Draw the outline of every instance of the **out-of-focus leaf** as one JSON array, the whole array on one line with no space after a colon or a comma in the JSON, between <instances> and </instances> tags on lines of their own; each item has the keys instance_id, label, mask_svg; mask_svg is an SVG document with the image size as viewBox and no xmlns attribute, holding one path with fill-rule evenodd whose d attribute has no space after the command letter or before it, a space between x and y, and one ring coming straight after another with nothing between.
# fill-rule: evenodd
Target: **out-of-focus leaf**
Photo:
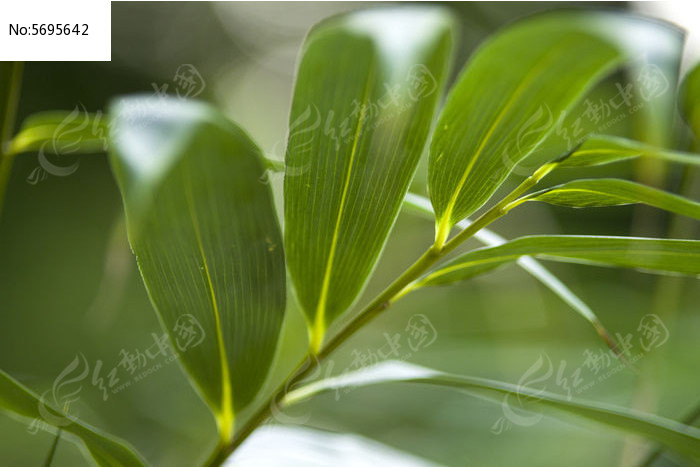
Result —
<instances>
[{"instance_id":1,"label":"out-of-focus leaf","mask_svg":"<svg viewBox=\"0 0 700 467\"><path fill-rule=\"evenodd\" d=\"M658 159L669 162L692 165L700 165L700 155L669 150L648 145L640 142L618 137L601 135L591 135L581 146L566 157L559 161L558 167L577 167L602 165L623 160L644 157Z\"/></svg>"},{"instance_id":2,"label":"out-of-focus leaf","mask_svg":"<svg viewBox=\"0 0 700 467\"><path fill-rule=\"evenodd\" d=\"M521 256L515 261L519 266L558 296L593 326L597 333L611 349L617 352L617 347L612 337L593 310L561 281L539 262L530 256ZM409 192L404 201L404 208L421 214L432 220L434 215L430 201L426 198ZM475 233L474 238L487 246L497 246L507 243L507 240L491 230L482 229ZM470 220L466 219L457 223L456 227L462 230L466 228L471 224Z\"/></svg>"},{"instance_id":3,"label":"out-of-focus leaf","mask_svg":"<svg viewBox=\"0 0 700 467\"><path fill-rule=\"evenodd\" d=\"M628 114L631 121L631 132L628 136L652 144L663 146L672 145L676 137L673 122L675 116L680 66L686 34L683 29L672 23L655 18L619 11L588 11L577 19L621 48L630 59L626 67L627 78L621 86L630 86L634 111ZM629 111L631 107L625 106L623 112Z\"/></svg>"},{"instance_id":4,"label":"out-of-focus leaf","mask_svg":"<svg viewBox=\"0 0 700 467\"><path fill-rule=\"evenodd\" d=\"M9 415L25 421L35 420L58 429L76 438L84 447L98 465L107 467L120 466L144 466L148 464L127 443L104 433L99 430L84 423L71 416L66 415L47 404L43 398L35 394L0 369L0 410L5 412Z\"/></svg>"},{"instance_id":5,"label":"out-of-focus leaf","mask_svg":"<svg viewBox=\"0 0 700 467\"><path fill-rule=\"evenodd\" d=\"M700 241L667 239L593 236L543 236L520 237L500 246L477 249L461 255L419 281L421 286L428 286L446 284L470 278L527 255L543 259L567 262L641 269L650 272L673 273L700 276Z\"/></svg>"},{"instance_id":6,"label":"out-of-focus leaf","mask_svg":"<svg viewBox=\"0 0 700 467\"><path fill-rule=\"evenodd\" d=\"M673 143L673 119L676 109L675 103L676 87L685 34L683 30L671 23L622 11L606 10L574 10L548 13L547 18L565 24L575 24L588 32L614 44L629 59L625 61L625 76L616 82L608 81L599 85L561 116L545 114L540 122L550 119L556 122L556 131L551 132L543 143L515 171L522 175L568 152L590 135L601 132L623 135L665 148ZM627 95L626 100L621 99L622 94Z\"/></svg>"},{"instance_id":7,"label":"out-of-focus leaf","mask_svg":"<svg viewBox=\"0 0 700 467\"><path fill-rule=\"evenodd\" d=\"M638 467L651 467L655 465L658 467L661 465L666 465L661 463L657 464L656 462L663 454L665 450L664 446L660 446L654 450L650 453L647 456L643 461L638 464ZM683 417L682 422L683 424L693 426L700 416L700 405L696 405L692 410Z\"/></svg>"},{"instance_id":8,"label":"out-of-focus leaf","mask_svg":"<svg viewBox=\"0 0 700 467\"><path fill-rule=\"evenodd\" d=\"M430 149L429 175L430 197L437 216L437 244L444 242L452 226L484 204L507 177L514 165L530 154L556 126L551 122L540 123L546 113L557 117L572 105L596 82L621 61L621 55L613 46L574 24L552 20L546 17L525 20L507 28L489 40L475 52L452 90L440 115Z\"/></svg>"},{"instance_id":9,"label":"out-of-focus leaf","mask_svg":"<svg viewBox=\"0 0 700 467\"><path fill-rule=\"evenodd\" d=\"M11 134L14 129L16 108L18 103L19 95L19 85L22 73L22 63L18 62L0 62L0 155L5 153L5 145L10 138Z\"/></svg>"},{"instance_id":10,"label":"out-of-focus leaf","mask_svg":"<svg viewBox=\"0 0 700 467\"><path fill-rule=\"evenodd\" d=\"M452 19L441 9L408 8L371 10L334 17L321 23L310 32L303 47L291 111L284 189L285 203L285 239L288 265L298 299L309 324L312 350L318 350L327 328L338 315L349 308L363 289L383 248L414 173L426 140L447 67L452 33Z\"/></svg>"},{"instance_id":11,"label":"out-of-focus leaf","mask_svg":"<svg viewBox=\"0 0 700 467\"><path fill-rule=\"evenodd\" d=\"M52 111L35 114L24 120L19 132L12 140L9 151L13 154L32 151L43 151L47 153L61 155L102 152L107 151L107 143L108 123L104 115L100 113L89 113L76 107L73 111Z\"/></svg>"},{"instance_id":12,"label":"out-of-focus leaf","mask_svg":"<svg viewBox=\"0 0 700 467\"><path fill-rule=\"evenodd\" d=\"M568 398L563 396L508 383L481 378L450 374L400 361L386 361L360 370L310 383L289 393L284 400L288 405L296 403L318 394L343 388L352 388L391 383L405 382L472 390L476 390L516 397L525 403L530 403L533 407L544 406L567 412L629 432L640 435L650 440L658 442L677 452L695 460L700 459L700 430L665 418L620 407Z\"/></svg>"},{"instance_id":13,"label":"out-of-focus leaf","mask_svg":"<svg viewBox=\"0 0 700 467\"><path fill-rule=\"evenodd\" d=\"M241 129L208 106L196 102L168 99L156 101L135 97L117 101L111 106L110 159L124 200L129 240L151 299L180 356L180 360L204 399L214 411L223 442L232 436L234 415L251 401L267 376L277 344L285 307L285 269L281 235L274 210L260 150Z\"/></svg>"},{"instance_id":14,"label":"out-of-focus leaf","mask_svg":"<svg viewBox=\"0 0 700 467\"><path fill-rule=\"evenodd\" d=\"M296 467L300 466L319 467L332 465L359 466L378 465L392 467L427 467L435 464L410 454L355 434L335 433L299 426L286 426L272 425L259 428L234 453L225 463L223 467L267 467Z\"/></svg>"},{"instance_id":15,"label":"out-of-focus leaf","mask_svg":"<svg viewBox=\"0 0 700 467\"><path fill-rule=\"evenodd\" d=\"M16 113L21 85L22 67L22 63L18 62L0 62L0 215L4 204L4 199L14 159L9 153L8 148L8 142L14 129Z\"/></svg>"},{"instance_id":16,"label":"out-of-focus leaf","mask_svg":"<svg viewBox=\"0 0 700 467\"><path fill-rule=\"evenodd\" d=\"M700 138L700 62L684 77L681 87L681 91L679 95L679 106L684 118L689 125L696 136L696 138Z\"/></svg>"},{"instance_id":17,"label":"out-of-focus leaf","mask_svg":"<svg viewBox=\"0 0 700 467\"><path fill-rule=\"evenodd\" d=\"M525 196L508 205L508 210L524 202L531 201L542 201L550 204L577 208L584 207L593 207L612 206L641 203L700 220L700 204L686 198L630 181L617 179L584 179L566 183Z\"/></svg>"}]
</instances>

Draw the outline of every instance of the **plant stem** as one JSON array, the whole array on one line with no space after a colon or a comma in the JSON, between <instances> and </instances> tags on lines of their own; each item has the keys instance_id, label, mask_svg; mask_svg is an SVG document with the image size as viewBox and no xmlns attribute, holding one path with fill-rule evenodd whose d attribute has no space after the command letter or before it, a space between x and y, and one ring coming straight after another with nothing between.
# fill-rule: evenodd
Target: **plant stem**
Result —
<instances>
[{"instance_id":1,"label":"plant stem","mask_svg":"<svg viewBox=\"0 0 700 467\"><path fill-rule=\"evenodd\" d=\"M538 182L547 174L557 166L555 162L543 166L523 182L507 196L483 214L465 229L444 244L444 239L437 238L434 244L426 251L407 269L351 320L343 326L341 330L331 337L316 354L308 353L292 373L271 396L246 422L229 445L217 448L206 464L213 467L221 465L231 454L252 432L272 415L272 406L279 406L287 390L308 376L334 351L354 333L372 320L399 298L406 294L414 283L433 265L480 230L507 213L509 205Z\"/></svg>"},{"instance_id":2,"label":"plant stem","mask_svg":"<svg viewBox=\"0 0 700 467\"><path fill-rule=\"evenodd\" d=\"M22 62L13 62L7 66L11 67L9 73L9 82L6 89L0 89L0 101L2 105L0 117L0 217L4 204L4 199L14 157L7 153L7 147L14 127L21 86L22 70Z\"/></svg>"},{"instance_id":3,"label":"plant stem","mask_svg":"<svg viewBox=\"0 0 700 467\"><path fill-rule=\"evenodd\" d=\"M44 467L50 467L53 461L53 460L61 434L62 430L61 428L58 428L57 432L46 459L44 465Z\"/></svg>"}]
</instances>

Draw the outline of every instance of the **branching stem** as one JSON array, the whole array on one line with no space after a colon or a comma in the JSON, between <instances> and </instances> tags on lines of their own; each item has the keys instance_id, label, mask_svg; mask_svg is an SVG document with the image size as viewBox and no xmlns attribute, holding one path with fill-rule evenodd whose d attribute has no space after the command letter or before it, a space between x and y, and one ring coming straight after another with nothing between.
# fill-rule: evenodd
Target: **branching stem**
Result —
<instances>
[{"instance_id":1,"label":"branching stem","mask_svg":"<svg viewBox=\"0 0 700 467\"><path fill-rule=\"evenodd\" d=\"M206 463L207 466L219 466L243 443L251 433L272 416L272 408L280 406L285 393L291 388L312 374L326 358L351 336L410 290L412 285L437 262L479 231L507 213L509 205L531 188L556 167L557 163L551 163L543 166L524 181L508 195L478 218L470 225L444 244L439 239L426 251L405 271L325 343L317 353L309 352L285 381L274 391L267 401L249 418L235 435L231 443L224 446L219 446Z\"/></svg>"}]
</instances>

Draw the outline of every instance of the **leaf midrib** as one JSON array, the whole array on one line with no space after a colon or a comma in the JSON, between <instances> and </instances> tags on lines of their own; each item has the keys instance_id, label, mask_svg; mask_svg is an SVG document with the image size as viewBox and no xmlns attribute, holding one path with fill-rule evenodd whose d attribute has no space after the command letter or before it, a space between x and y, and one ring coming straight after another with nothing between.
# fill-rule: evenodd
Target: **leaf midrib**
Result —
<instances>
[{"instance_id":1,"label":"leaf midrib","mask_svg":"<svg viewBox=\"0 0 700 467\"><path fill-rule=\"evenodd\" d=\"M376 64L374 55L370 61L361 103L361 110L356 124L351 152L337 216L325 269L314 321L310 345L311 349L315 352L319 352L326 326L325 319L328 292L330 285L330 280L336 248L338 242L339 230L344 211L348 190L356 156L359 139L364 122L371 88L372 81Z\"/></svg>"},{"instance_id":2,"label":"leaf midrib","mask_svg":"<svg viewBox=\"0 0 700 467\"><path fill-rule=\"evenodd\" d=\"M486 145L504 117L518 99L528 84L534 80L540 73L543 67L543 64L550 60L555 53L568 46L570 41L564 41L551 49L538 60L508 99L488 129L477 148L474 156L470 161L459 181L441 218L439 224L448 226L451 222L452 213L458 198L471 171L475 165Z\"/></svg>"},{"instance_id":3,"label":"leaf midrib","mask_svg":"<svg viewBox=\"0 0 700 467\"><path fill-rule=\"evenodd\" d=\"M189 214L194 230L198 248L202 261L207 282L210 299L215 317L215 323L217 342L221 364L221 412L219 422L220 435L222 439L228 441L232 434L232 429L234 420L232 387L231 386L228 359L223 336L221 317L211 275L202 240L197 214L194 208L194 202L192 194L192 187L185 175L183 174L184 191Z\"/></svg>"}]
</instances>

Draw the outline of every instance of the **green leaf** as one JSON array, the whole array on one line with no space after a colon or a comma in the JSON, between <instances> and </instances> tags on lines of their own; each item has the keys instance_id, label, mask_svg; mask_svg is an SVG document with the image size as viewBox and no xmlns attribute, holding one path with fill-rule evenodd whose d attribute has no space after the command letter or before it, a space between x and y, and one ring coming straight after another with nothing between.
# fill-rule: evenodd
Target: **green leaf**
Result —
<instances>
[{"instance_id":1,"label":"green leaf","mask_svg":"<svg viewBox=\"0 0 700 467\"><path fill-rule=\"evenodd\" d=\"M447 67L451 40L452 20L442 9L410 8L398 10L380 9L353 13L329 19L312 29L303 47L291 111L284 186L285 206L285 241L288 265L298 298L309 325L311 350L318 351L330 322L352 305L366 284L387 239L413 176L426 140Z\"/></svg>"},{"instance_id":2,"label":"green leaf","mask_svg":"<svg viewBox=\"0 0 700 467\"><path fill-rule=\"evenodd\" d=\"M23 64L20 62L0 62L0 215L2 212L6 191L9 180L14 158L8 151L8 142L14 130L15 121L21 86Z\"/></svg>"},{"instance_id":3,"label":"green leaf","mask_svg":"<svg viewBox=\"0 0 700 467\"><path fill-rule=\"evenodd\" d=\"M437 245L443 244L454 224L472 213L486 202L507 177L514 165L529 155L554 128L554 124L538 124L545 113L558 117L575 103L590 87L618 64L621 57L616 49L603 40L568 22L553 21L545 16L520 22L502 31L482 45L470 59L450 94L438 121L430 150L429 175L430 196L437 216Z\"/></svg>"},{"instance_id":4,"label":"green leaf","mask_svg":"<svg viewBox=\"0 0 700 467\"><path fill-rule=\"evenodd\" d=\"M652 146L636 141L614 136L592 135L577 149L567 156L559 161L558 167L577 167L602 165L614 162L642 157L657 159L669 162L691 165L700 165L700 155L669 150Z\"/></svg>"},{"instance_id":5,"label":"green leaf","mask_svg":"<svg viewBox=\"0 0 700 467\"><path fill-rule=\"evenodd\" d=\"M693 275L700 275L700 241L686 240L622 237L580 236L528 236L512 240L500 246L477 249L461 255L419 281L421 286L428 286L446 284L466 279L491 270L525 255L533 256L543 259L567 262L641 269L650 272L660 272Z\"/></svg>"},{"instance_id":6,"label":"green leaf","mask_svg":"<svg viewBox=\"0 0 700 467\"><path fill-rule=\"evenodd\" d=\"M679 107L684 118L696 136L696 138L700 138L700 62L694 66L694 67L684 78L681 87L681 91L679 95Z\"/></svg>"},{"instance_id":7,"label":"green leaf","mask_svg":"<svg viewBox=\"0 0 700 467\"><path fill-rule=\"evenodd\" d=\"M593 326L597 333L614 352L619 353L616 343L599 318L590 307L560 280L539 262L530 256L521 256L516 260L516 264L549 289L560 298ZM426 198L409 192L404 201L404 208L411 211L416 212L432 220L434 215L430 201ZM488 229L482 229L473 234L476 240L488 246L497 246L507 243L507 240L498 234ZM465 219L454 225L464 231L471 223L470 219Z\"/></svg>"},{"instance_id":8,"label":"green leaf","mask_svg":"<svg viewBox=\"0 0 700 467\"><path fill-rule=\"evenodd\" d=\"M292 467L304 465L325 466L335 465L360 466L381 465L391 467L433 467L433 463L409 453L353 433L338 433L296 425L269 425L257 429L233 454L226 462L226 465L244 466L273 465ZM276 449L269 449L272 445Z\"/></svg>"},{"instance_id":9,"label":"green leaf","mask_svg":"<svg viewBox=\"0 0 700 467\"><path fill-rule=\"evenodd\" d=\"M700 220L700 204L686 198L633 182L619 179L583 179L566 183L525 196L508 205L508 210L524 202L531 201L540 201L555 205L566 206L574 208L612 206L641 203L671 212Z\"/></svg>"},{"instance_id":10,"label":"green leaf","mask_svg":"<svg viewBox=\"0 0 700 467\"><path fill-rule=\"evenodd\" d=\"M19 98L19 94L23 64L20 62L0 62L0 161L5 153L5 145L10 138L14 129L16 111Z\"/></svg>"},{"instance_id":11,"label":"green leaf","mask_svg":"<svg viewBox=\"0 0 700 467\"><path fill-rule=\"evenodd\" d=\"M122 466L143 466L147 465L146 461L139 455L125 442L108 435L89 425L59 411L47 404L45 400L32 392L6 373L0 369L0 409L9 415L26 421L33 420L49 425L72 435L83 444L89 454L98 465L109 467L117 465Z\"/></svg>"},{"instance_id":12,"label":"green leaf","mask_svg":"<svg viewBox=\"0 0 700 467\"><path fill-rule=\"evenodd\" d=\"M10 146L10 154L35 151L43 151L47 153L61 155L83 153L106 152L107 146L108 122L102 113L89 113L85 110L77 107L72 111L53 111L37 113L25 119L19 132L13 139Z\"/></svg>"},{"instance_id":13,"label":"green leaf","mask_svg":"<svg viewBox=\"0 0 700 467\"><path fill-rule=\"evenodd\" d=\"M488 379L450 374L400 361L386 361L375 365L334 377L307 384L287 394L284 401L288 406L318 394L344 388L364 387L372 385L403 382L416 383L460 389L485 391L489 393L517 396L519 400L531 404L531 410L540 406L550 407L614 427L624 431L634 433L662 444L675 451L692 459L700 459L700 430L662 417L604 404L579 400L518 385Z\"/></svg>"},{"instance_id":14,"label":"green leaf","mask_svg":"<svg viewBox=\"0 0 700 467\"><path fill-rule=\"evenodd\" d=\"M181 362L201 395L215 413L223 443L232 437L234 416L252 400L268 374L278 340L285 307L285 269L281 235L276 217L260 151L243 131L206 104L174 99L156 100L136 97L121 100L111 105L110 159L124 200L129 240L154 307L179 352ZM192 327L198 334L189 342L180 334Z\"/></svg>"}]
</instances>

